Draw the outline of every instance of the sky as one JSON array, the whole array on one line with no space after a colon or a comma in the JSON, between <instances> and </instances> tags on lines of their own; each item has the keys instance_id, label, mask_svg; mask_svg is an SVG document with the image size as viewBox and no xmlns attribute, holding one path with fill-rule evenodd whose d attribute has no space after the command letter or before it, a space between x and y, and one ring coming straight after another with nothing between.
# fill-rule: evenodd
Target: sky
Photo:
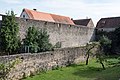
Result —
<instances>
[{"instance_id":1,"label":"sky","mask_svg":"<svg viewBox=\"0 0 120 80\"><path fill-rule=\"evenodd\" d=\"M120 16L120 9L119 11L120 5L120 0L0 0L0 14L5 14L7 11L12 10L16 13L18 17L19 17L21 13L23 8L32 9L37 9L37 11L43 12L56 14L65 16L69 16L70 18L77 19L81 19L92 18L92 19L95 25L100 18L109 17L113 17Z\"/></svg>"}]
</instances>

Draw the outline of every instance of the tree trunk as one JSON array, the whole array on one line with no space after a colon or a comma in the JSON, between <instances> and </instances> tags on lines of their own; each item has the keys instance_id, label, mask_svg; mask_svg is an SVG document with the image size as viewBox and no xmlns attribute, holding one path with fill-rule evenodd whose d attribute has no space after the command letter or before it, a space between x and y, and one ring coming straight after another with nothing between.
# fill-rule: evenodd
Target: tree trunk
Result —
<instances>
[{"instance_id":1,"label":"tree trunk","mask_svg":"<svg viewBox=\"0 0 120 80\"><path fill-rule=\"evenodd\" d=\"M89 59L89 53L88 53L86 61L86 65L88 65Z\"/></svg>"},{"instance_id":2,"label":"tree trunk","mask_svg":"<svg viewBox=\"0 0 120 80\"><path fill-rule=\"evenodd\" d=\"M105 67L103 63L102 62L101 60L100 63L101 64L103 69L105 70Z\"/></svg>"}]
</instances>

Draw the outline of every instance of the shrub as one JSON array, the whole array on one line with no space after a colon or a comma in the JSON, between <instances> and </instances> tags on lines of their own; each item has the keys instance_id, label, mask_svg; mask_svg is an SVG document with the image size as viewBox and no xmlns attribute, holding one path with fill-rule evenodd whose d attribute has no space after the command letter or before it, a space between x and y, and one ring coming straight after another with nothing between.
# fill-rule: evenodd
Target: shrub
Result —
<instances>
[{"instance_id":1,"label":"shrub","mask_svg":"<svg viewBox=\"0 0 120 80\"><path fill-rule=\"evenodd\" d=\"M28 46L29 50L28 53L30 50L31 53L42 52L52 50L52 48L53 48L51 43L49 41L49 35L48 35L46 30L40 30L36 29L33 25L33 27L29 27L27 33L25 40L22 42L24 42L24 46Z\"/></svg>"}]
</instances>

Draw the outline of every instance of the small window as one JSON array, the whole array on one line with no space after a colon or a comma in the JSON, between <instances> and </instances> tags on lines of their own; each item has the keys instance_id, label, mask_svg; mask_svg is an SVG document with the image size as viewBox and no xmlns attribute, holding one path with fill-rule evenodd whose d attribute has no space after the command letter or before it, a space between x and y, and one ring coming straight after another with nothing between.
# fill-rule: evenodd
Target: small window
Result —
<instances>
[{"instance_id":1,"label":"small window","mask_svg":"<svg viewBox=\"0 0 120 80\"><path fill-rule=\"evenodd\" d=\"M104 31L102 28L101 31Z\"/></svg>"},{"instance_id":2,"label":"small window","mask_svg":"<svg viewBox=\"0 0 120 80\"><path fill-rule=\"evenodd\" d=\"M103 20L102 23L105 24L106 22L107 21Z\"/></svg>"},{"instance_id":3,"label":"small window","mask_svg":"<svg viewBox=\"0 0 120 80\"><path fill-rule=\"evenodd\" d=\"M23 18L25 18L25 15L23 15Z\"/></svg>"},{"instance_id":4,"label":"small window","mask_svg":"<svg viewBox=\"0 0 120 80\"><path fill-rule=\"evenodd\" d=\"M45 22L44 25L47 25L47 22Z\"/></svg>"},{"instance_id":5,"label":"small window","mask_svg":"<svg viewBox=\"0 0 120 80\"><path fill-rule=\"evenodd\" d=\"M61 24L58 24L58 27L61 27Z\"/></svg>"}]
</instances>

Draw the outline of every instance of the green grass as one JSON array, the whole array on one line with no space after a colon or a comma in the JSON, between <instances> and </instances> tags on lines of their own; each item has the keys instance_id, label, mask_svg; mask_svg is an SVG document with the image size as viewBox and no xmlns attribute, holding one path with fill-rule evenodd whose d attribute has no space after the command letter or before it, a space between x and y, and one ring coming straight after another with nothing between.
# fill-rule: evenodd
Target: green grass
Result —
<instances>
[{"instance_id":1,"label":"green grass","mask_svg":"<svg viewBox=\"0 0 120 80\"><path fill-rule=\"evenodd\" d=\"M59 70L47 71L46 73L42 73L35 76L29 77L23 80L119 80L120 78L120 58L115 58L111 57L113 58L108 58L106 63L108 64L105 64L106 68L106 70L103 70L100 64L95 61L97 60L90 60L89 65L86 66L85 63L81 63L78 65L72 65L68 67L62 68L57 69Z\"/></svg>"}]
</instances>

